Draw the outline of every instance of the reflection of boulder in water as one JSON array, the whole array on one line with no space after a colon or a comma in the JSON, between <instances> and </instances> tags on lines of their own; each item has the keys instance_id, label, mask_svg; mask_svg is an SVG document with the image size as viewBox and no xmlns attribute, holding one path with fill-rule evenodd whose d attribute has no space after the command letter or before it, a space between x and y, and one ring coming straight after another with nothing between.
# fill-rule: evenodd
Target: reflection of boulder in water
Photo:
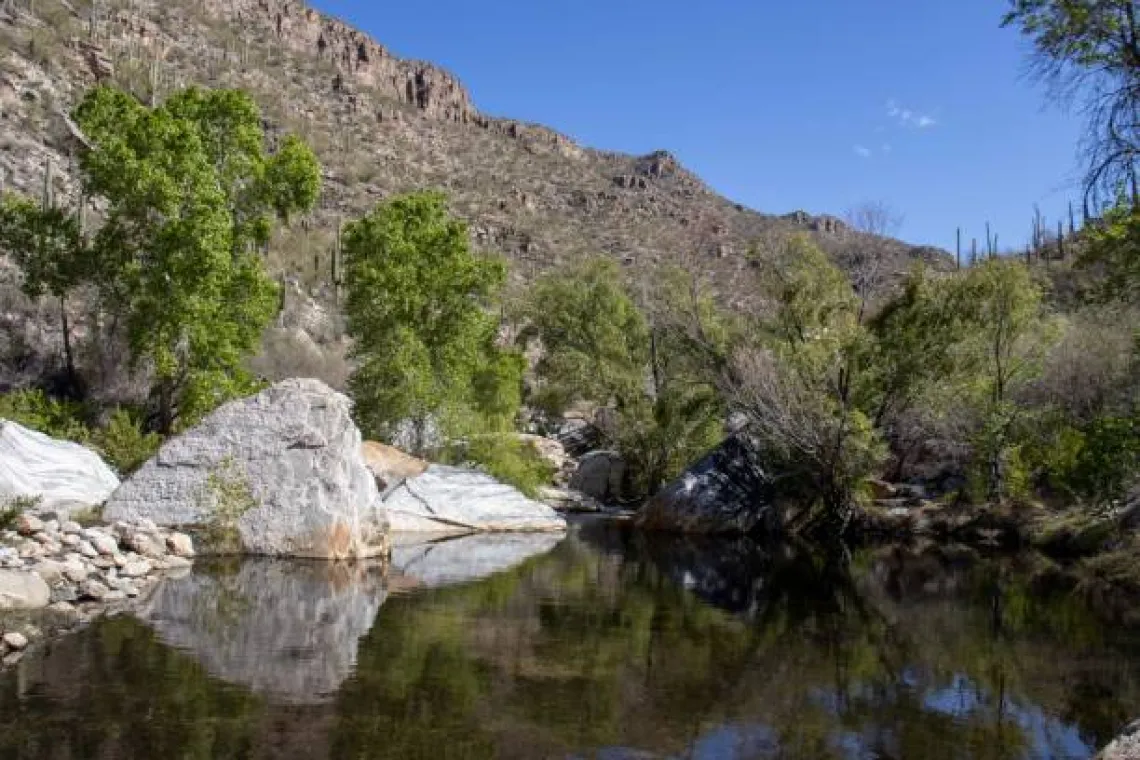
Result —
<instances>
[{"instance_id":1,"label":"reflection of boulder in water","mask_svg":"<svg viewBox=\"0 0 1140 760\"><path fill-rule=\"evenodd\" d=\"M418 586L436 587L473 581L513 568L530 558L549 552L564 538L563 534L539 533L472 534L454 538L415 534L397 534L392 535L391 571L393 576L402 576Z\"/></svg>"},{"instance_id":2,"label":"reflection of boulder in water","mask_svg":"<svg viewBox=\"0 0 1140 760\"><path fill-rule=\"evenodd\" d=\"M277 702L299 704L320 703L333 695L355 668L359 639L369 632L385 596L381 573L376 566L248 560L235 573L197 574L161 584L138 616L154 627L159 637L168 645L191 652L213 676L251 688Z\"/></svg>"},{"instance_id":3,"label":"reflection of boulder in water","mask_svg":"<svg viewBox=\"0 0 1140 760\"><path fill-rule=\"evenodd\" d=\"M771 571L773 563L773 552L748 538L726 539L701 539L694 537L670 537L658 535L647 537L640 548L658 569L672 581L708 603L734 613L752 614L760 606L767 591L766 580Z\"/></svg>"}]
</instances>

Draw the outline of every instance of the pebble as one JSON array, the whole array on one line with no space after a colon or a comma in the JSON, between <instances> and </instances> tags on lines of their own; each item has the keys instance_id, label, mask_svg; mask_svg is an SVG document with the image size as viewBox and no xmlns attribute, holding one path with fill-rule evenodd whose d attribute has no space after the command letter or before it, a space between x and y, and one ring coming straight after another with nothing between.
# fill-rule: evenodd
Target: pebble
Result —
<instances>
[{"instance_id":1,"label":"pebble","mask_svg":"<svg viewBox=\"0 0 1140 760\"><path fill-rule=\"evenodd\" d=\"M125 542L128 547L139 554L146 557L157 558L164 556L166 552L163 546L153 536L140 532L135 532L127 535Z\"/></svg>"},{"instance_id":2,"label":"pebble","mask_svg":"<svg viewBox=\"0 0 1140 760\"><path fill-rule=\"evenodd\" d=\"M17 519L15 524L18 532L23 535L28 536L44 531L44 525L43 521L31 514L21 514Z\"/></svg>"},{"instance_id":3,"label":"pebble","mask_svg":"<svg viewBox=\"0 0 1140 760\"><path fill-rule=\"evenodd\" d=\"M106 585L94 579L89 579L80 586L79 592L82 598L97 601L102 601L110 591Z\"/></svg>"},{"instance_id":4,"label":"pebble","mask_svg":"<svg viewBox=\"0 0 1140 760\"><path fill-rule=\"evenodd\" d=\"M81 534L83 530L82 526L78 523L73 521L66 521L62 523L61 528L62 532L66 534Z\"/></svg>"},{"instance_id":5,"label":"pebble","mask_svg":"<svg viewBox=\"0 0 1140 760\"><path fill-rule=\"evenodd\" d=\"M19 662L24 657L24 652L20 651L14 651L5 656L2 661L5 666L12 666Z\"/></svg>"},{"instance_id":6,"label":"pebble","mask_svg":"<svg viewBox=\"0 0 1140 760\"><path fill-rule=\"evenodd\" d=\"M77 533L66 533L61 537L60 541L65 547L75 548L79 547L83 540Z\"/></svg>"},{"instance_id":7,"label":"pebble","mask_svg":"<svg viewBox=\"0 0 1140 760\"><path fill-rule=\"evenodd\" d=\"M55 538L50 533L43 531L33 534L32 539L43 545L51 543L55 543Z\"/></svg>"},{"instance_id":8,"label":"pebble","mask_svg":"<svg viewBox=\"0 0 1140 760\"><path fill-rule=\"evenodd\" d=\"M76 564L69 564L65 566L63 573L65 577L73 583L81 583L87 579L89 574L87 568L82 565Z\"/></svg>"},{"instance_id":9,"label":"pebble","mask_svg":"<svg viewBox=\"0 0 1140 760\"><path fill-rule=\"evenodd\" d=\"M58 601L54 601L47 609L52 612L60 614L76 614L77 611L73 604L65 600L60 600Z\"/></svg>"},{"instance_id":10,"label":"pebble","mask_svg":"<svg viewBox=\"0 0 1140 760\"><path fill-rule=\"evenodd\" d=\"M144 560L140 560L128 564L121 568L120 574L124 577L131 578L136 578L145 576L151 571L152 567L150 562Z\"/></svg>"},{"instance_id":11,"label":"pebble","mask_svg":"<svg viewBox=\"0 0 1140 760\"><path fill-rule=\"evenodd\" d=\"M66 603L74 602L78 600L78 595L74 586L66 583L62 583L51 588L51 600L53 604Z\"/></svg>"},{"instance_id":12,"label":"pebble","mask_svg":"<svg viewBox=\"0 0 1140 760\"><path fill-rule=\"evenodd\" d=\"M122 601L128 598L127 593L121 590L108 590L102 597L101 601L108 603L118 601Z\"/></svg>"},{"instance_id":13,"label":"pebble","mask_svg":"<svg viewBox=\"0 0 1140 760\"><path fill-rule=\"evenodd\" d=\"M94 559L100 557L100 554L88 540L82 540L79 545L79 551L82 556L89 559Z\"/></svg>"},{"instance_id":14,"label":"pebble","mask_svg":"<svg viewBox=\"0 0 1140 760\"><path fill-rule=\"evenodd\" d=\"M107 555L114 555L118 553L119 549L118 544L115 539L111 536L101 532L92 532L86 536L93 546L100 554Z\"/></svg>"},{"instance_id":15,"label":"pebble","mask_svg":"<svg viewBox=\"0 0 1140 760\"><path fill-rule=\"evenodd\" d=\"M14 650L24 650L28 645L28 638L21 633L13 631L4 634L3 641L8 647Z\"/></svg>"},{"instance_id":16,"label":"pebble","mask_svg":"<svg viewBox=\"0 0 1140 760\"><path fill-rule=\"evenodd\" d=\"M166 537L166 543L169 550L178 557L185 558L193 557L195 553L192 540L188 535L181 533L175 532Z\"/></svg>"},{"instance_id":17,"label":"pebble","mask_svg":"<svg viewBox=\"0 0 1140 760\"><path fill-rule=\"evenodd\" d=\"M42 556L44 551L41 545L34 541L26 541L21 544L18 550L20 558L32 558Z\"/></svg>"}]
</instances>

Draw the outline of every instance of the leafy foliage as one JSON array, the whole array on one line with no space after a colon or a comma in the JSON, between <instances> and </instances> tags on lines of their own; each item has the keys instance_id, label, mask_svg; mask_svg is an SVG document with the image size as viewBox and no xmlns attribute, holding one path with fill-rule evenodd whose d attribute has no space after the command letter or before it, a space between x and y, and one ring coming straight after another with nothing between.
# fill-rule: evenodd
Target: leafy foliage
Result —
<instances>
[{"instance_id":1,"label":"leafy foliage","mask_svg":"<svg viewBox=\"0 0 1140 760\"><path fill-rule=\"evenodd\" d=\"M160 106L149 109L121 91L100 87L89 92L75 111L75 118L95 147L81 158L85 190L107 202L106 220L90 241L93 278L105 301L124 314L133 361L147 360L154 368L158 430L168 433L178 422L187 423L226 398L251 390L240 361L254 349L278 302L277 287L266 273L257 251L267 243L272 220L312 208L319 188L319 169L312 153L296 140L286 140L278 154L267 154L259 112L249 96L238 91L189 89L176 93Z\"/></svg>"},{"instance_id":2,"label":"leafy foliage","mask_svg":"<svg viewBox=\"0 0 1140 760\"><path fill-rule=\"evenodd\" d=\"M536 405L556 414L583 400L613 413L597 415L604 434L622 453L633 472L635 491L652 494L666 479L678 473L718 441L723 429L723 404L715 382L728 331L706 291L688 274L667 269L656 273L653 298L644 308L637 305L616 263L609 259L593 258L550 273L534 283L523 311L528 326L521 338L537 337L543 349L535 370L538 383L533 400Z\"/></svg>"},{"instance_id":3,"label":"leafy foliage","mask_svg":"<svg viewBox=\"0 0 1140 760\"><path fill-rule=\"evenodd\" d=\"M511 422L517 412L522 360L496 347L498 321L491 308L506 275L503 262L471 253L466 225L448 214L442 194L427 192L394 197L345 229L343 243L346 265L348 322L359 367L350 379L358 422L368 435L391 439L399 422L410 420L421 431L432 416L466 418L472 411L495 421L495 427ZM423 435L414 448L424 449Z\"/></svg>"},{"instance_id":4,"label":"leafy foliage","mask_svg":"<svg viewBox=\"0 0 1140 760\"><path fill-rule=\"evenodd\" d=\"M496 479L513 486L529 497L535 498L542 487L550 484L555 473L555 467L541 455L533 444L510 434L491 434L474 436L465 447L465 459L479 466Z\"/></svg>"}]
</instances>

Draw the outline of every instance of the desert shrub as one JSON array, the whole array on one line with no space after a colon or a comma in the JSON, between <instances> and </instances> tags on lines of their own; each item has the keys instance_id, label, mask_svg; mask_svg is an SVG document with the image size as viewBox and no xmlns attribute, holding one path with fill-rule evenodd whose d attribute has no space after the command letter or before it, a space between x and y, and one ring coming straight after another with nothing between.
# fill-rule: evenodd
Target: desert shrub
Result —
<instances>
[{"instance_id":1,"label":"desert shrub","mask_svg":"<svg viewBox=\"0 0 1140 760\"><path fill-rule=\"evenodd\" d=\"M0 396L0 419L6 419L56 438L82 443L89 443L92 437L90 429L85 423L82 407L75 403L51 398L38 388L14 391Z\"/></svg>"},{"instance_id":2,"label":"desert shrub","mask_svg":"<svg viewBox=\"0 0 1140 760\"><path fill-rule=\"evenodd\" d=\"M95 433L95 444L106 459L123 476L128 475L136 470L156 453L163 440L157 433L144 431L142 423L137 416L124 409L117 409L111 416L107 426Z\"/></svg>"},{"instance_id":3,"label":"desert shrub","mask_svg":"<svg viewBox=\"0 0 1140 760\"><path fill-rule=\"evenodd\" d=\"M542 487L550 484L555 473L555 467L540 454L535 446L512 435L492 435L474 437L466 446L465 459L475 464L497 479L513 486L529 497L535 498Z\"/></svg>"}]
</instances>

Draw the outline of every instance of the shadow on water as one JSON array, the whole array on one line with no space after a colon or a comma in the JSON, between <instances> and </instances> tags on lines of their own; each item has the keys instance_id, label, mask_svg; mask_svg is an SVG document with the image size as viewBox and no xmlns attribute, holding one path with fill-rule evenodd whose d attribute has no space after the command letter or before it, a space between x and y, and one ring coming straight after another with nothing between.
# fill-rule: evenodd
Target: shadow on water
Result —
<instances>
[{"instance_id":1,"label":"shadow on water","mask_svg":"<svg viewBox=\"0 0 1140 760\"><path fill-rule=\"evenodd\" d=\"M983 557L964 549L887 547L824 554L804 546L651 538L602 522L586 521L565 538L546 536L398 542L388 574L320 565L250 562L207 568L161 587L138 617L104 621L55 645L0 681L0 758L414 758L419 757L970 758L1086 758L1140 708L1140 636L1104 627L1074 599L1038 586L1032 557Z\"/></svg>"}]
</instances>

